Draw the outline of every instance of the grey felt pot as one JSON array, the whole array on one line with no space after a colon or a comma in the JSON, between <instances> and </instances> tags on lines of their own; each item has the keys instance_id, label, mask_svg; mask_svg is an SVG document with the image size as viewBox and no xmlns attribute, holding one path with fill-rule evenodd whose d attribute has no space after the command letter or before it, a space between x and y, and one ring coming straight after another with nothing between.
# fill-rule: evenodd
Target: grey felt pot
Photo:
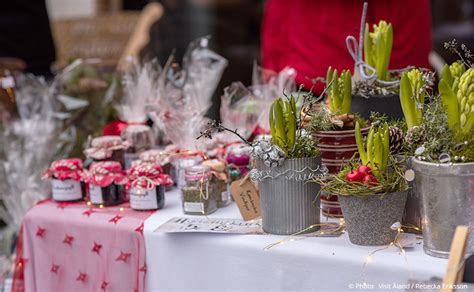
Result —
<instances>
[{"instance_id":1,"label":"grey felt pot","mask_svg":"<svg viewBox=\"0 0 474 292\"><path fill-rule=\"evenodd\" d=\"M396 222L401 222L407 198L407 191L384 194L377 194L365 196L350 196L340 195L338 196L350 240L353 244L366 246L383 245L387 245L395 239L397 232L390 227Z\"/></svg>"},{"instance_id":2,"label":"grey felt pot","mask_svg":"<svg viewBox=\"0 0 474 292\"><path fill-rule=\"evenodd\" d=\"M399 97L398 93L385 96L372 96L368 98L360 95L353 95L351 102L351 113L358 113L362 117L367 119L370 118L371 112L378 112L384 114L389 118L400 119L404 118L403 112L401 106Z\"/></svg>"},{"instance_id":3,"label":"grey felt pot","mask_svg":"<svg viewBox=\"0 0 474 292\"><path fill-rule=\"evenodd\" d=\"M310 158L304 158L288 159L280 166L273 168L269 168L264 165L263 161L257 160L257 169L264 172L279 173L284 174L274 178L266 178L259 181L259 185L262 217L262 226L264 231L272 234L283 235L290 235L301 231L315 224L320 223L320 200L318 194L320 188L319 184L298 179L310 173L309 167L314 170L321 167L321 157L312 157Z\"/></svg>"}]
</instances>

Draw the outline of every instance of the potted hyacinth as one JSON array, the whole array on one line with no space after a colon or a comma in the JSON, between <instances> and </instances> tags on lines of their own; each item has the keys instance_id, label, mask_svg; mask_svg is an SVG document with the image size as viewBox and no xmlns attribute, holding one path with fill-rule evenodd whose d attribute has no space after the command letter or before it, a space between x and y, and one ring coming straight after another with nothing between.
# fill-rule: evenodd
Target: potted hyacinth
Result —
<instances>
[{"instance_id":1,"label":"potted hyacinth","mask_svg":"<svg viewBox=\"0 0 474 292\"><path fill-rule=\"evenodd\" d=\"M345 220L350 241L354 244L361 245L385 245L394 241L397 231L390 227L395 223L401 221L407 196L407 185L398 162L394 159L389 150L389 127L387 123L372 126L367 137L368 142L364 143L359 125L357 122L355 128L357 142L360 158L352 159L337 175L333 175L330 181L320 181L322 191L338 194L339 200Z\"/></svg>"},{"instance_id":2,"label":"potted hyacinth","mask_svg":"<svg viewBox=\"0 0 474 292\"><path fill-rule=\"evenodd\" d=\"M258 182L260 194L263 230L268 233L286 235L293 234L298 232L314 230L310 227L320 222L319 201L318 193L320 186L316 183L306 183L316 177L325 175L327 171L321 167L320 152L310 134L303 129L303 120L302 113L297 108L297 99L293 96L277 99L272 103L269 113L269 122L271 130L271 139L264 139L251 143L240 136L236 131L228 129L218 122L211 122L208 128L200 135L212 138L211 134L213 130L222 131L226 130L238 135L242 140L252 148L252 156L256 163L256 168L251 171L250 175L253 180ZM310 102L312 96L308 94L304 96L303 104Z\"/></svg>"},{"instance_id":3,"label":"potted hyacinth","mask_svg":"<svg viewBox=\"0 0 474 292\"><path fill-rule=\"evenodd\" d=\"M424 250L427 254L439 257L448 257L451 243L456 226L463 225L473 226L471 207L474 201L474 70L469 59L471 53L462 45L463 50L468 51L463 59L464 63L460 61L444 67L438 87L440 98L434 98L432 102L425 106L425 111L418 126L413 128L411 135L405 138L413 156L412 165L415 172L416 194L421 199L421 210L423 221ZM451 42L446 45L456 50L456 44ZM472 244L469 244L468 252L472 252Z\"/></svg>"},{"instance_id":4,"label":"potted hyacinth","mask_svg":"<svg viewBox=\"0 0 474 292\"><path fill-rule=\"evenodd\" d=\"M326 83L326 91L328 106L321 103L316 104L310 109L304 109L306 122L305 126L312 134L321 152L322 163L327 167L330 173L338 173L344 163L351 159L357 151L357 147L354 128L357 121L362 125L361 133L366 136L370 128L366 126L369 123L356 115L350 114L352 87L352 77L349 70L343 70L339 76L338 71L329 67L327 72ZM339 204L337 200L337 196L323 193L321 196L321 208L324 215L334 217L342 217L342 213Z\"/></svg>"},{"instance_id":5,"label":"potted hyacinth","mask_svg":"<svg viewBox=\"0 0 474 292\"><path fill-rule=\"evenodd\" d=\"M397 155L399 159L405 161L407 170L411 168L411 154L409 149L417 142L417 133L421 126L424 110L424 104L428 99L432 91L434 83L434 72L425 71L415 68L407 72L403 72L400 83L400 103L405 119L404 129L398 128L399 143L392 153ZM402 222L406 229L416 233L420 233L422 220L420 210L419 199L415 193L415 181L408 181L409 187L407 202L404 215Z\"/></svg>"},{"instance_id":6,"label":"potted hyacinth","mask_svg":"<svg viewBox=\"0 0 474 292\"><path fill-rule=\"evenodd\" d=\"M402 110L399 103L398 94L398 83L395 79L400 78L395 73L388 71L393 41L393 29L391 24L381 19L378 24L373 24L373 30L370 31L368 23L366 23L363 42L364 46L364 61L373 71L362 68L358 70L370 71L359 75L369 74L370 78L363 77L359 80L355 81L354 86L351 109L353 113L358 113L365 118L369 118L372 112L382 113L391 118L395 118L399 119L403 117Z\"/></svg>"}]
</instances>

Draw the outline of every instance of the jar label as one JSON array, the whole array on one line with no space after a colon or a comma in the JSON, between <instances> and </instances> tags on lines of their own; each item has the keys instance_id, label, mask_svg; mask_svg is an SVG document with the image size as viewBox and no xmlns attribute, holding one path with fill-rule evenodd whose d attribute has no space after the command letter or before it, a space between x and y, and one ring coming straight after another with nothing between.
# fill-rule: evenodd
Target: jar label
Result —
<instances>
[{"instance_id":1,"label":"jar label","mask_svg":"<svg viewBox=\"0 0 474 292\"><path fill-rule=\"evenodd\" d=\"M132 166L132 163L137 160L139 159L139 153L125 153L124 156L124 162L125 170L129 170Z\"/></svg>"},{"instance_id":2,"label":"jar label","mask_svg":"<svg viewBox=\"0 0 474 292\"><path fill-rule=\"evenodd\" d=\"M196 212L204 213L204 204L201 202L184 202L184 211L187 212L197 213Z\"/></svg>"},{"instance_id":3,"label":"jar label","mask_svg":"<svg viewBox=\"0 0 474 292\"><path fill-rule=\"evenodd\" d=\"M79 181L71 180L64 180L52 179L52 195L54 200L61 201L69 201L78 200L82 198L82 193L81 184Z\"/></svg>"},{"instance_id":4,"label":"jar label","mask_svg":"<svg viewBox=\"0 0 474 292\"><path fill-rule=\"evenodd\" d=\"M136 188L133 188L130 193L130 204L132 209L141 210L145 210L158 209L158 204L157 197L156 188L149 190L140 189Z\"/></svg>"},{"instance_id":5,"label":"jar label","mask_svg":"<svg viewBox=\"0 0 474 292\"><path fill-rule=\"evenodd\" d=\"M93 204L101 204L105 203L103 201L102 188L99 186L92 184L91 185L90 183L89 188L90 199Z\"/></svg>"}]
</instances>

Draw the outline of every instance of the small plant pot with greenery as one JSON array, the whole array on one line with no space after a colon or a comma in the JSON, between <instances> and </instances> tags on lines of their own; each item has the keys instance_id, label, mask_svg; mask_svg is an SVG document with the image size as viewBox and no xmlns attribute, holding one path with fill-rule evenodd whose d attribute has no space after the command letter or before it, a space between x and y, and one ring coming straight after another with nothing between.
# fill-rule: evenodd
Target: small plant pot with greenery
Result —
<instances>
[{"instance_id":1,"label":"small plant pot with greenery","mask_svg":"<svg viewBox=\"0 0 474 292\"><path fill-rule=\"evenodd\" d=\"M389 154L389 128L387 123L380 127L372 126L367 138L365 147L358 123L356 123L356 136L360 159L353 160L328 182L322 182L322 190L338 194L339 199L350 241L354 244L367 246L380 245L386 245L394 241L398 231L392 228L393 224L401 221L407 196L407 185L398 162Z\"/></svg>"},{"instance_id":2,"label":"small plant pot with greenery","mask_svg":"<svg viewBox=\"0 0 474 292\"><path fill-rule=\"evenodd\" d=\"M326 176L327 170L321 166L320 152L310 134L302 128L301 111L297 110L297 101L294 96L276 99L271 106L269 114L271 133L271 139L264 139L251 143L239 136L247 144L252 147L252 156L256 163L256 168L251 170L250 175L253 181L258 181L263 230L269 234L290 235L295 233L315 231L320 222L319 195L320 185L312 180L316 178ZM209 127L221 131L226 130L238 135L236 131L224 127L218 121ZM303 95L305 104L312 95ZM203 132L201 136L209 136L209 129ZM301 94L297 94L299 99Z\"/></svg>"},{"instance_id":3,"label":"small plant pot with greenery","mask_svg":"<svg viewBox=\"0 0 474 292\"><path fill-rule=\"evenodd\" d=\"M424 248L426 253L433 256L447 258L449 255L450 245L457 225L467 225L470 229L474 229L474 211L472 207L474 203L474 69L464 65L459 61L450 66L446 65L442 73L442 77L438 85L440 99L434 97L431 103L427 105L419 126L413 128L411 135L416 138L412 146L413 152L412 166L415 172L416 192L421 201L421 208L423 228ZM472 253L474 249L474 237L470 234L468 248L468 253Z\"/></svg>"},{"instance_id":4,"label":"small plant pot with greenery","mask_svg":"<svg viewBox=\"0 0 474 292\"><path fill-rule=\"evenodd\" d=\"M361 132L365 137L369 131L368 122L355 115L350 113L352 80L351 73L347 70L343 70L339 76L337 71L329 67L326 79L326 93L329 106L319 103L310 109L304 109L306 116L306 127L312 134L321 153L322 164L328 168L329 173L335 174L340 171L344 163L350 160L357 152L354 127L357 120L362 126ZM342 217L342 213L336 196L331 194L321 193L321 209L324 215L331 217Z\"/></svg>"}]
</instances>

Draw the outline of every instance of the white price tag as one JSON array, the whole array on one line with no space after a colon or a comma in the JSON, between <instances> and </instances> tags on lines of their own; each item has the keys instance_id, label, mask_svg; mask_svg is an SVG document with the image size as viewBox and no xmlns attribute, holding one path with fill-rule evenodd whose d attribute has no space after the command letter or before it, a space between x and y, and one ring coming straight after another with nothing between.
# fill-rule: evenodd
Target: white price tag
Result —
<instances>
[{"instance_id":1,"label":"white price tag","mask_svg":"<svg viewBox=\"0 0 474 292\"><path fill-rule=\"evenodd\" d=\"M204 211L204 204L201 202L184 202L184 211L186 212L190 212L194 213L198 212L203 213Z\"/></svg>"},{"instance_id":2,"label":"white price tag","mask_svg":"<svg viewBox=\"0 0 474 292\"><path fill-rule=\"evenodd\" d=\"M52 179L52 195L54 200L59 201L71 201L78 200L82 198L82 194L81 183L77 181L73 180L64 180Z\"/></svg>"}]
</instances>

